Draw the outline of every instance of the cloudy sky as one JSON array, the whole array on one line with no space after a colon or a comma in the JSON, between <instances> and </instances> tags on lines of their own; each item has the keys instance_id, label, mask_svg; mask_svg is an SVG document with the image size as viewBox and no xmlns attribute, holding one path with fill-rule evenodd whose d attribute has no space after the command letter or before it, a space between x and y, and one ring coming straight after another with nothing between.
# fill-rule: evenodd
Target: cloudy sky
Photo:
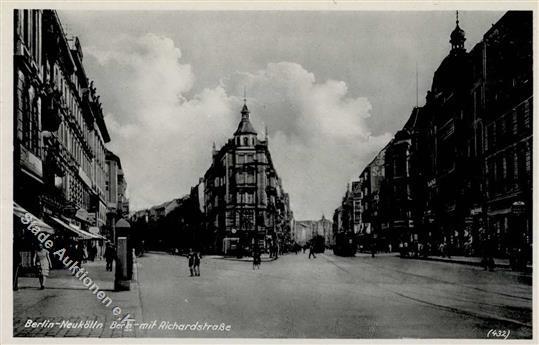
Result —
<instances>
[{"instance_id":1,"label":"cloudy sky","mask_svg":"<svg viewBox=\"0 0 539 345\"><path fill-rule=\"evenodd\" d=\"M315 219L324 214L329 218L339 204L348 182L356 178L363 168L403 124L416 104L416 65L419 77L419 105L424 104L424 97L431 84L433 73L450 48L449 35L455 26L455 12L185 12L60 11L59 15L68 33L79 36L83 48L85 69L100 93L112 142L107 146L121 157L128 184L132 211L185 195L210 166L212 141L220 146L232 135L239 120L244 86L246 90L252 121L262 138L265 125L269 130L270 149L277 170L290 197L296 219ZM466 46L469 50L503 14L502 12L460 12L460 25L466 32Z\"/></svg>"}]
</instances>

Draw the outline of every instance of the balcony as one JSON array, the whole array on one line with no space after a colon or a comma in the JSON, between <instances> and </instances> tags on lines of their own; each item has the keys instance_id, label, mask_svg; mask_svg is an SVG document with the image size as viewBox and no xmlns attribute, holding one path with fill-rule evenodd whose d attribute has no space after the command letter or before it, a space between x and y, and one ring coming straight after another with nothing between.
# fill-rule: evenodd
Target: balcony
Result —
<instances>
[{"instance_id":1,"label":"balcony","mask_svg":"<svg viewBox=\"0 0 539 345\"><path fill-rule=\"evenodd\" d=\"M60 96L53 81L51 83L46 84L45 89L46 95L44 101L42 109L43 113L42 120L42 129L46 131L55 132L57 131L62 121L61 110Z\"/></svg>"},{"instance_id":2,"label":"balcony","mask_svg":"<svg viewBox=\"0 0 539 345\"><path fill-rule=\"evenodd\" d=\"M20 163L21 167L40 179L43 177L43 164L40 158L38 157L21 144L20 145Z\"/></svg>"},{"instance_id":3,"label":"balcony","mask_svg":"<svg viewBox=\"0 0 539 345\"><path fill-rule=\"evenodd\" d=\"M257 184L253 182L237 182L235 186L239 189L255 189L257 188Z\"/></svg>"}]
</instances>

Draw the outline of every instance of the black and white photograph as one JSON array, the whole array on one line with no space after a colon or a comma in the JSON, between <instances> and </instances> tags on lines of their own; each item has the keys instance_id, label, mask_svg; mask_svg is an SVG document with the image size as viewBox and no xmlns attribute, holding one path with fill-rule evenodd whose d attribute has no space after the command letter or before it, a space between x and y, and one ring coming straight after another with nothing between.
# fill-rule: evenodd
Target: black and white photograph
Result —
<instances>
[{"instance_id":1,"label":"black and white photograph","mask_svg":"<svg viewBox=\"0 0 539 345\"><path fill-rule=\"evenodd\" d=\"M126 1L117 8L106 4L82 7L32 3L3 5L2 40L2 89L2 177L3 301L13 306L2 317L8 320L2 344L41 340L143 338L182 342L188 340L394 340L533 340L533 309L533 71L536 4L525 2L478 8L457 2L435 5L369 8L328 1L324 6L244 5L140 7Z\"/></svg>"}]
</instances>

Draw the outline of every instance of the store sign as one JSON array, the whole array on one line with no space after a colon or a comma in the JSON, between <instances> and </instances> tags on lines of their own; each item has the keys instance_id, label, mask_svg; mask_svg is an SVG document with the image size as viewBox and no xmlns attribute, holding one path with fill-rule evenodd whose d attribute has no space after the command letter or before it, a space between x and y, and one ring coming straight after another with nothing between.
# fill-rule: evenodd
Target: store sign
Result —
<instances>
[{"instance_id":1,"label":"store sign","mask_svg":"<svg viewBox=\"0 0 539 345\"><path fill-rule=\"evenodd\" d=\"M75 214L75 217L79 219L84 221L88 221L88 212L84 209L78 209Z\"/></svg>"},{"instance_id":2,"label":"store sign","mask_svg":"<svg viewBox=\"0 0 539 345\"><path fill-rule=\"evenodd\" d=\"M29 151L23 146L21 144L20 149L20 161L21 165L39 177L43 177L42 166L42 162L39 158Z\"/></svg>"},{"instance_id":3,"label":"store sign","mask_svg":"<svg viewBox=\"0 0 539 345\"><path fill-rule=\"evenodd\" d=\"M54 180L54 186L59 189L62 189L63 185L63 181L62 177L58 176L55 175Z\"/></svg>"},{"instance_id":4,"label":"store sign","mask_svg":"<svg viewBox=\"0 0 539 345\"><path fill-rule=\"evenodd\" d=\"M87 216L87 221L91 224L96 224L97 220L96 219L97 217L95 212L91 212L93 213L88 213Z\"/></svg>"},{"instance_id":5,"label":"store sign","mask_svg":"<svg viewBox=\"0 0 539 345\"><path fill-rule=\"evenodd\" d=\"M520 201L516 202L515 201L512 205L512 213L517 215L524 214L526 210L526 206L524 202Z\"/></svg>"},{"instance_id":6,"label":"store sign","mask_svg":"<svg viewBox=\"0 0 539 345\"><path fill-rule=\"evenodd\" d=\"M475 208L471 209L470 213L472 214L470 215L477 215L482 213L482 208L480 207Z\"/></svg>"}]
</instances>

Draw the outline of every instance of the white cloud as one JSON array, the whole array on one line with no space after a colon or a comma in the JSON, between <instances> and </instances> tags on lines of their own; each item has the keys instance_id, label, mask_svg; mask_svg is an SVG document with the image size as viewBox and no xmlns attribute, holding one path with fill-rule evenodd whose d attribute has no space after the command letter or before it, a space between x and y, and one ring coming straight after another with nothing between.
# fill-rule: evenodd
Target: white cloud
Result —
<instances>
[{"instance_id":1,"label":"white cloud","mask_svg":"<svg viewBox=\"0 0 539 345\"><path fill-rule=\"evenodd\" d=\"M270 63L263 69L256 71L242 71L223 77L219 86L208 89L189 97L195 78L190 65L181 62L181 52L171 39L153 34L148 34L137 38L126 36L87 50L99 63L108 83L98 86L102 93L107 92L108 108L107 122L112 138L111 149L121 157L128 182L133 210L186 194L210 165L212 141L222 144L231 136L240 118L241 96L245 86L253 123L262 137L266 124L270 131L270 149L278 172L291 198L292 206L297 218L318 218L323 211L330 218L333 209L339 204L345 186L389 139L389 135L371 137L363 119L370 117L371 105L367 99L349 97L347 86L343 81L330 80L321 82L311 73L298 64L289 62Z\"/></svg>"},{"instance_id":2,"label":"white cloud","mask_svg":"<svg viewBox=\"0 0 539 345\"><path fill-rule=\"evenodd\" d=\"M371 106L367 99L347 97L347 87L344 82L329 80L321 83L316 81L315 76L296 63L281 62L268 64L265 69L252 73L240 73L222 82L227 89L237 93L242 84L248 86L253 123L268 124L270 131L270 149L278 172L283 180L285 189L290 193L292 206L297 218L316 218L325 213L326 217L331 217L333 209L338 206L347 182L359 175L360 170L389 139L389 134L375 137L371 137L364 119L370 116Z\"/></svg>"}]
</instances>

